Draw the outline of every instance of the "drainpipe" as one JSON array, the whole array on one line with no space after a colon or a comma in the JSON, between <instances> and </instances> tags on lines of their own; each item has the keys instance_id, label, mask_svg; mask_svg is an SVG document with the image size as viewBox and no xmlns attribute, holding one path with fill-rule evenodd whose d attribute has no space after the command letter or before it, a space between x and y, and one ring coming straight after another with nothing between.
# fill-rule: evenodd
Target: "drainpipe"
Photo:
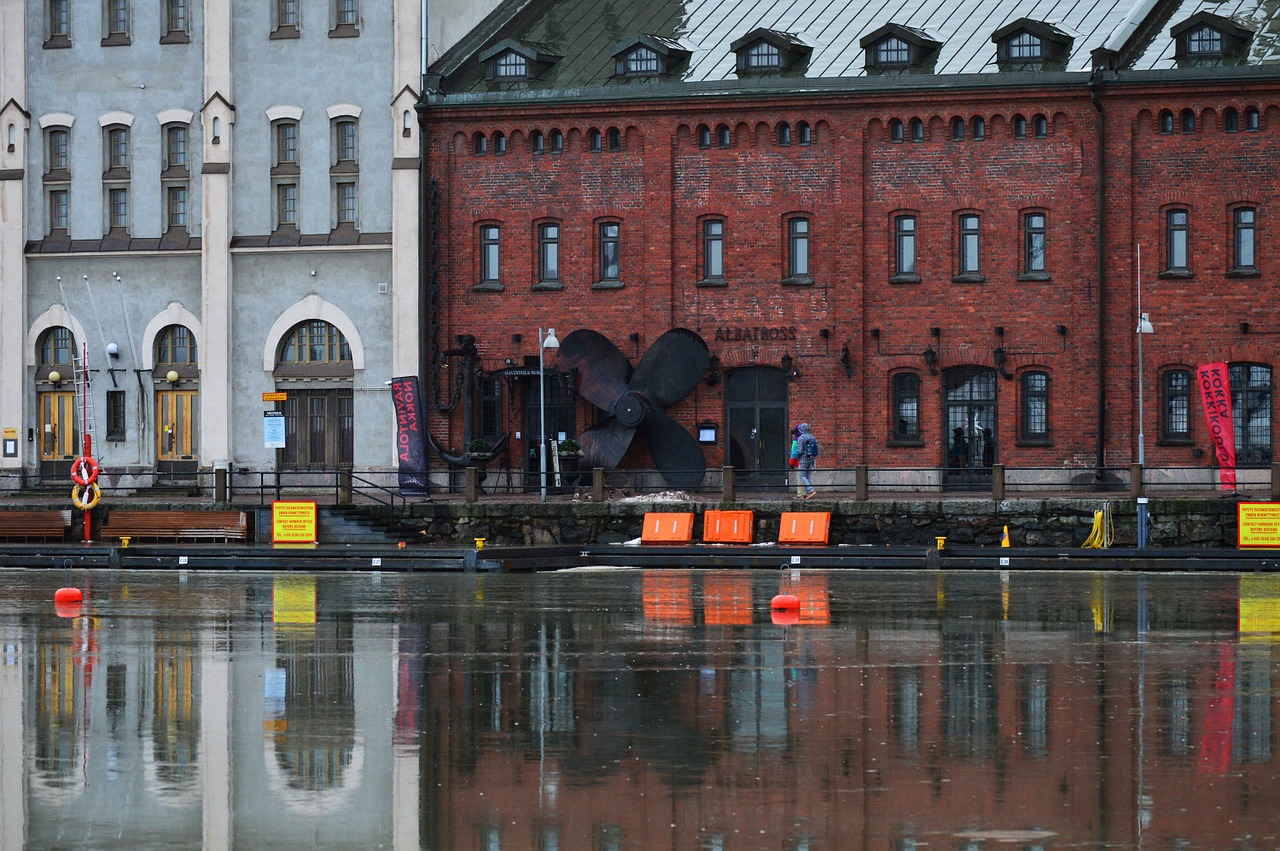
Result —
<instances>
[{"instance_id":1,"label":"drainpipe","mask_svg":"<svg viewBox=\"0 0 1280 851\"><path fill-rule=\"evenodd\" d=\"M1097 318L1096 322L1097 342L1097 367L1096 371L1097 403L1096 421L1097 425L1095 478L1101 482L1105 475L1106 414L1107 404L1105 375L1107 366L1106 349L1106 255L1107 239L1105 194L1106 190L1106 116L1098 95L1103 81L1104 69L1096 66L1089 80L1090 100L1097 113L1096 134L1097 156L1096 162L1097 232L1096 256L1097 260Z\"/></svg>"}]
</instances>

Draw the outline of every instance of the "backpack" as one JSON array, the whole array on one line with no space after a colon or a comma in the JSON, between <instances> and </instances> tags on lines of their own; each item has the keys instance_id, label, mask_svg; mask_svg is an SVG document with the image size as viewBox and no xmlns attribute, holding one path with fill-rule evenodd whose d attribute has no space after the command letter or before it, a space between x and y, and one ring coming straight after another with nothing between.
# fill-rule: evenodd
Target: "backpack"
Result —
<instances>
[{"instance_id":1,"label":"backpack","mask_svg":"<svg viewBox=\"0 0 1280 851\"><path fill-rule=\"evenodd\" d=\"M808 458L816 458L819 454L819 445L817 439L810 434L810 440L805 442L804 453Z\"/></svg>"}]
</instances>

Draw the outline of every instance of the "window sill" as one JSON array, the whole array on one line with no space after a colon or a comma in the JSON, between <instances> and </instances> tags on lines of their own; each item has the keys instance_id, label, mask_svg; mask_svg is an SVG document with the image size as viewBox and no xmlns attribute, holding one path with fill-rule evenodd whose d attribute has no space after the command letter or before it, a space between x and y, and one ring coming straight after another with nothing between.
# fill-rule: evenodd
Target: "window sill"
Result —
<instances>
[{"instance_id":1,"label":"window sill","mask_svg":"<svg viewBox=\"0 0 1280 851\"><path fill-rule=\"evenodd\" d=\"M1156 445L1167 446L1195 446L1195 441L1189 436L1178 436L1174 437L1161 437L1156 440Z\"/></svg>"},{"instance_id":2,"label":"window sill","mask_svg":"<svg viewBox=\"0 0 1280 851\"><path fill-rule=\"evenodd\" d=\"M329 38L354 38L360 35L358 28L353 24L340 24L328 32Z\"/></svg>"},{"instance_id":3,"label":"window sill","mask_svg":"<svg viewBox=\"0 0 1280 851\"><path fill-rule=\"evenodd\" d=\"M174 31L167 33L160 38L160 44L190 44L190 35L183 31Z\"/></svg>"},{"instance_id":4,"label":"window sill","mask_svg":"<svg viewBox=\"0 0 1280 851\"><path fill-rule=\"evenodd\" d=\"M893 275L889 279L889 284L917 284L921 282L921 277L917 274L911 273Z\"/></svg>"},{"instance_id":5,"label":"window sill","mask_svg":"<svg viewBox=\"0 0 1280 851\"><path fill-rule=\"evenodd\" d=\"M506 289L502 283L495 281L486 281L478 284L473 287L473 291L478 292L502 292Z\"/></svg>"},{"instance_id":6,"label":"window sill","mask_svg":"<svg viewBox=\"0 0 1280 851\"><path fill-rule=\"evenodd\" d=\"M783 286L813 286L814 280L810 275L797 275L784 278L781 282Z\"/></svg>"},{"instance_id":7,"label":"window sill","mask_svg":"<svg viewBox=\"0 0 1280 851\"><path fill-rule=\"evenodd\" d=\"M1054 445L1052 437L1048 436L1034 436L1032 437L1019 437L1015 439L1015 446L1038 447L1048 447Z\"/></svg>"},{"instance_id":8,"label":"window sill","mask_svg":"<svg viewBox=\"0 0 1280 851\"><path fill-rule=\"evenodd\" d=\"M593 290L619 290L624 288L624 284L621 280L613 279L599 281L591 286Z\"/></svg>"},{"instance_id":9,"label":"window sill","mask_svg":"<svg viewBox=\"0 0 1280 851\"><path fill-rule=\"evenodd\" d=\"M1016 280L1024 282L1047 282L1052 280L1051 276L1046 272L1036 271L1038 272L1026 272L1018 275Z\"/></svg>"},{"instance_id":10,"label":"window sill","mask_svg":"<svg viewBox=\"0 0 1280 851\"><path fill-rule=\"evenodd\" d=\"M106 47L115 46L127 46L131 45L131 36L121 33L116 33L104 37L100 42L100 46Z\"/></svg>"},{"instance_id":11,"label":"window sill","mask_svg":"<svg viewBox=\"0 0 1280 851\"><path fill-rule=\"evenodd\" d=\"M1229 270L1226 274L1228 278L1255 278L1260 277L1260 271L1255 267L1240 267Z\"/></svg>"},{"instance_id":12,"label":"window sill","mask_svg":"<svg viewBox=\"0 0 1280 851\"><path fill-rule=\"evenodd\" d=\"M952 276L952 283L984 283L986 279L985 275L978 273L966 273L962 274Z\"/></svg>"},{"instance_id":13,"label":"window sill","mask_svg":"<svg viewBox=\"0 0 1280 851\"><path fill-rule=\"evenodd\" d=\"M297 25L282 25L270 33L269 40L292 39L296 39L300 38L300 33Z\"/></svg>"},{"instance_id":14,"label":"window sill","mask_svg":"<svg viewBox=\"0 0 1280 851\"><path fill-rule=\"evenodd\" d=\"M564 284L559 281L539 281L532 286L533 291L562 291L564 288Z\"/></svg>"},{"instance_id":15,"label":"window sill","mask_svg":"<svg viewBox=\"0 0 1280 851\"><path fill-rule=\"evenodd\" d=\"M62 168L57 169L52 169L43 176L43 183L48 184L53 183L58 184L65 183L69 183L70 179L70 174L68 169Z\"/></svg>"},{"instance_id":16,"label":"window sill","mask_svg":"<svg viewBox=\"0 0 1280 851\"><path fill-rule=\"evenodd\" d=\"M295 162L287 162L278 164L272 167L270 174L274 177L281 176L298 176L300 173L299 165Z\"/></svg>"},{"instance_id":17,"label":"window sill","mask_svg":"<svg viewBox=\"0 0 1280 851\"><path fill-rule=\"evenodd\" d=\"M924 441L920 438L909 438L904 437L900 438L890 438L885 445L892 448L911 448L924 446Z\"/></svg>"},{"instance_id":18,"label":"window sill","mask_svg":"<svg viewBox=\"0 0 1280 851\"><path fill-rule=\"evenodd\" d=\"M720 276L715 276L702 279L696 282L695 287L707 288L728 287L726 279Z\"/></svg>"},{"instance_id":19,"label":"window sill","mask_svg":"<svg viewBox=\"0 0 1280 851\"><path fill-rule=\"evenodd\" d=\"M43 49L66 49L72 46L69 36L65 35L55 35L46 40L42 45Z\"/></svg>"},{"instance_id":20,"label":"window sill","mask_svg":"<svg viewBox=\"0 0 1280 851\"><path fill-rule=\"evenodd\" d=\"M1164 270L1158 274L1158 278L1163 279L1189 279L1195 276L1191 269L1183 268Z\"/></svg>"}]
</instances>

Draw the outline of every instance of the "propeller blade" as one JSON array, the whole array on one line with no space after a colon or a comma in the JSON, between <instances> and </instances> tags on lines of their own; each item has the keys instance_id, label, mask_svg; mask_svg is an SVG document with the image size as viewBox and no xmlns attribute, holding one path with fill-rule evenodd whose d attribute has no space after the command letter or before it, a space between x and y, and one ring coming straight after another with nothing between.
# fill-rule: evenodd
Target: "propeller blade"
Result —
<instances>
[{"instance_id":1,"label":"propeller blade","mask_svg":"<svg viewBox=\"0 0 1280 851\"><path fill-rule=\"evenodd\" d=\"M696 332L682 328L676 328L663 333L646 352L631 378L629 389L644 397L659 409L666 409L690 394L702 379L710 361L710 354L706 343Z\"/></svg>"},{"instance_id":2,"label":"propeller blade","mask_svg":"<svg viewBox=\"0 0 1280 851\"><path fill-rule=\"evenodd\" d=\"M680 490L694 489L703 482L706 471L706 459L702 449L693 435L676 421L659 410L651 409L644 420L643 428L650 453L657 467L669 485Z\"/></svg>"},{"instance_id":3,"label":"propeller blade","mask_svg":"<svg viewBox=\"0 0 1280 851\"><path fill-rule=\"evenodd\" d=\"M610 417L579 434L578 439L581 446L582 468L590 469L598 466L608 470L615 469L629 448L635 432L635 428L624 425L615 418Z\"/></svg>"},{"instance_id":4,"label":"propeller blade","mask_svg":"<svg viewBox=\"0 0 1280 851\"><path fill-rule=\"evenodd\" d=\"M562 370L576 369L578 373L578 394L611 415L617 400L627 390L627 380L631 373L631 365L615 344L602 334L588 329L579 329L567 335L561 342L557 362Z\"/></svg>"}]
</instances>

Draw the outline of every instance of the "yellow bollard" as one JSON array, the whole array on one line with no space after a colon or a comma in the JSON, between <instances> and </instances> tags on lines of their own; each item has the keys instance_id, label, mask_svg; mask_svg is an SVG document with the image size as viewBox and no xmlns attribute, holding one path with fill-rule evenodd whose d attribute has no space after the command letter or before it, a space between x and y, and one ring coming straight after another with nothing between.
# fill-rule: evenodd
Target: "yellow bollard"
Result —
<instances>
[{"instance_id":1,"label":"yellow bollard","mask_svg":"<svg viewBox=\"0 0 1280 851\"><path fill-rule=\"evenodd\" d=\"M486 539L482 537L477 537L474 539L476 551L484 549Z\"/></svg>"},{"instance_id":2,"label":"yellow bollard","mask_svg":"<svg viewBox=\"0 0 1280 851\"><path fill-rule=\"evenodd\" d=\"M936 539L936 545L938 550L942 550L945 548L946 538L945 536L937 536Z\"/></svg>"},{"instance_id":3,"label":"yellow bollard","mask_svg":"<svg viewBox=\"0 0 1280 851\"><path fill-rule=\"evenodd\" d=\"M1003 528L1003 533L1001 543L1001 547L1006 548L1010 546L1009 538L1009 534L1007 524Z\"/></svg>"},{"instance_id":4,"label":"yellow bollard","mask_svg":"<svg viewBox=\"0 0 1280 851\"><path fill-rule=\"evenodd\" d=\"M130 543L130 536L121 536L120 540L122 548L128 548Z\"/></svg>"}]
</instances>

